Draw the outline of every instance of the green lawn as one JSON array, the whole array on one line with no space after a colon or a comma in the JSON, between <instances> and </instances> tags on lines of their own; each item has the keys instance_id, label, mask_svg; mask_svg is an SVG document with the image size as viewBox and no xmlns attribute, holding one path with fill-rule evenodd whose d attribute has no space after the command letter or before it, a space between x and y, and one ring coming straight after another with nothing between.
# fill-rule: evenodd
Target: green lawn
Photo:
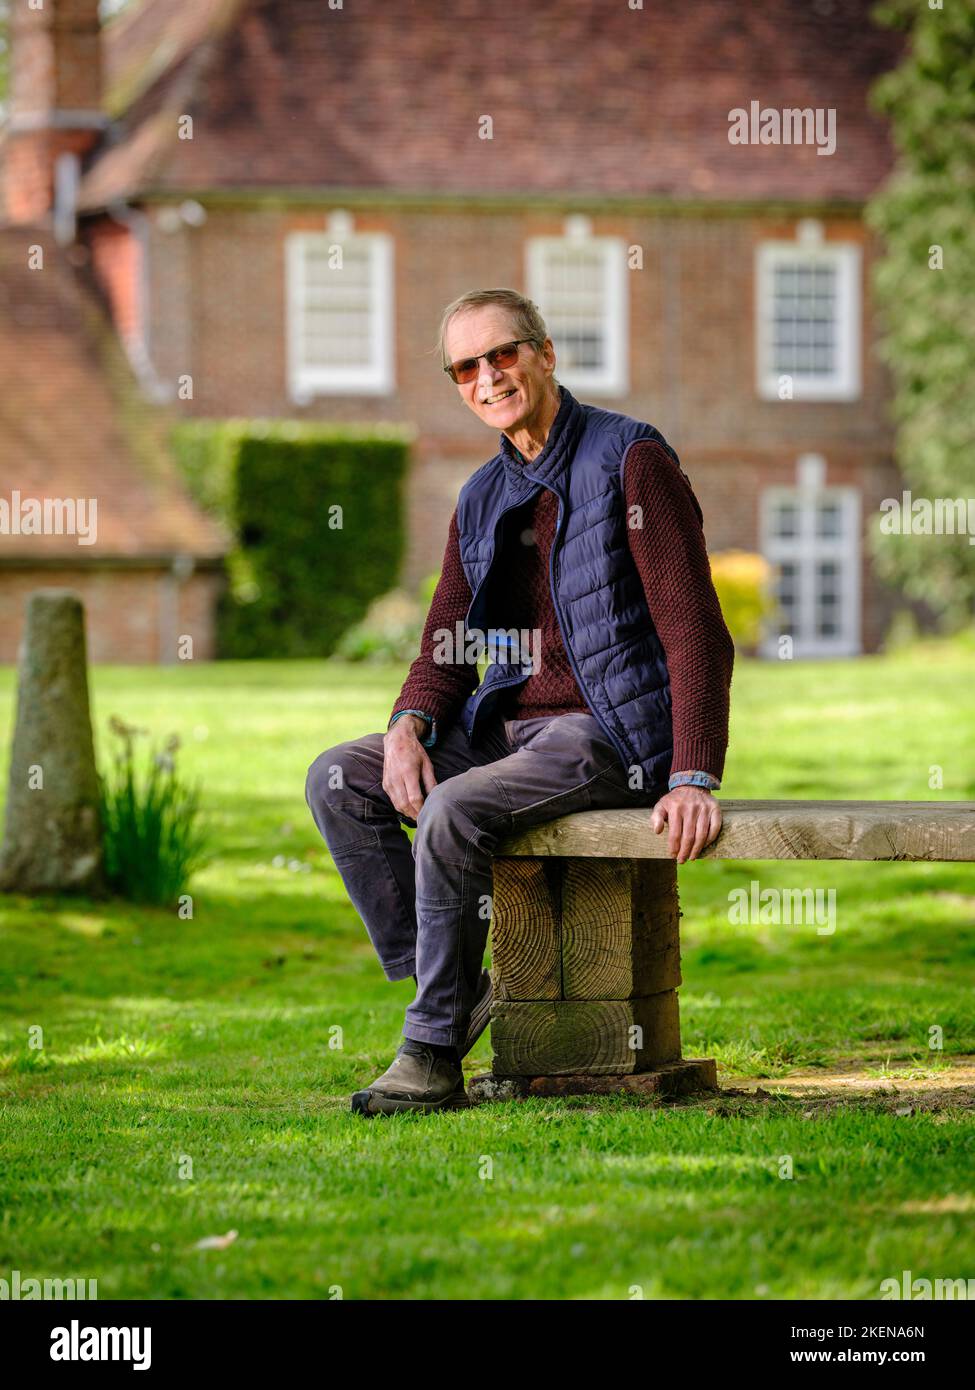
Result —
<instances>
[{"instance_id":1,"label":"green lawn","mask_svg":"<svg viewBox=\"0 0 975 1390\"><path fill-rule=\"evenodd\" d=\"M193 883L194 915L79 900L0 898L0 1276L97 1278L99 1297L327 1297L337 1285L345 1298L630 1298L635 1285L648 1297L877 1298L882 1278L975 1276L973 1094L945 1073L975 1050L975 867L969 865L692 863L681 869L684 945L681 1003L686 1055L716 1055L723 1085L788 1085L789 1074L855 1060L877 1087L833 1104L774 1094L656 1106L626 1098L578 1099L367 1121L348 1112L348 1095L389 1064L413 983L387 984L308 813L303 794L306 767L324 747L384 724L404 670L271 662L92 672L96 737L105 755L108 716L183 737L182 769L202 781L217 853ZM900 656L835 663L736 663L732 739L723 797L975 799L975 657L970 646L931 644ZM766 886L835 888L838 928L730 926L726 895L756 877ZM5 790L15 673L0 670L0 770ZM888 1082L904 1065L933 1088L908 1108ZM194 1250L197 1239L237 1230L229 1249ZM482 1070L491 1051L485 1034L467 1065ZM943 1029L943 1052L929 1050L930 1028ZM43 1049L28 1048L29 1028L43 1028ZM943 787L928 789L933 765L943 769Z\"/></svg>"}]
</instances>

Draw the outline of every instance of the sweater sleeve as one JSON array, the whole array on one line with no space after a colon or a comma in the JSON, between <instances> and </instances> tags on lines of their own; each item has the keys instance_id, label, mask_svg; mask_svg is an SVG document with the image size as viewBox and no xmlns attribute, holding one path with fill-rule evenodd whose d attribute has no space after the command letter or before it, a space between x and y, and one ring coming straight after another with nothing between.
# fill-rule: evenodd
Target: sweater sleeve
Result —
<instances>
[{"instance_id":1,"label":"sweater sleeve","mask_svg":"<svg viewBox=\"0 0 975 1390\"><path fill-rule=\"evenodd\" d=\"M645 591L648 607L665 654L671 685L674 747L671 772L704 771L721 781L728 741L730 690L734 658L734 644L725 623L711 575L703 528L703 513L683 470L659 443L648 441L632 445L624 465L624 494L627 513L629 546Z\"/></svg>"},{"instance_id":2,"label":"sweater sleeve","mask_svg":"<svg viewBox=\"0 0 975 1390\"><path fill-rule=\"evenodd\" d=\"M433 635L445 628L454 642L458 621L463 624L472 599L472 594L461 562L455 509L451 519L441 575L433 596L422 634L420 653L413 661L399 697L391 710L390 717L405 709L419 710L435 721L439 733L456 717L465 699L479 683L480 676L476 662L464 662L462 651L455 654L461 658L448 663L442 660L441 644Z\"/></svg>"}]
</instances>

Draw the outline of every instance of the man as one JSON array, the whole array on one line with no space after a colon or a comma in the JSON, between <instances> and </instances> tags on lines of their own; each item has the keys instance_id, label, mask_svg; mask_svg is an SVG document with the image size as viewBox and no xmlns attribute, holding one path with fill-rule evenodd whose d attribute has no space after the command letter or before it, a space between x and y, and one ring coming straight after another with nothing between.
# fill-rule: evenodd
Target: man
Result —
<instances>
[{"instance_id":1,"label":"man","mask_svg":"<svg viewBox=\"0 0 975 1390\"><path fill-rule=\"evenodd\" d=\"M388 1070L352 1097L352 1109L366 1115L466 1105L461 1061L488 1023L492 984L483 964L490 914L493 852L515 830L578 810L652 806L649 825L658 835L669 824L669 851L681 863L696 856L720 832L721 810L711 791L720 785L726 749L733 648L711 580L699 505L673 451L653 426L582 403L556 381L554 347L535 304L511 289L472 291L446 308L439 335L442 361L466 407L500 436L500 451L462 486L421 644L384 735L376 733L327 749L309 768L305 797L390 981L413 976L418 992L405 1014L404 1040ZM479 685L476 656L497 632L495 658ZM401 822L416 826L412 848Z\"/></svg>"}]
</instances>

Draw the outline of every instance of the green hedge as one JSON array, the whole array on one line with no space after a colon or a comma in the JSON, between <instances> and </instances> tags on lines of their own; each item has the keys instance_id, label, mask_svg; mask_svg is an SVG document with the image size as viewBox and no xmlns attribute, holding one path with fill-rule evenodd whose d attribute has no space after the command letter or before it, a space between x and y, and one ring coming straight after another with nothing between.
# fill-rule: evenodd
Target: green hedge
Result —
<instances>
[{"instance_id":1,"label":"green hedge","mask_svg":"<svg viewBox=\"0 0 975 1390\"><path fill-rule=\"evenodd\" d=\"M228 558L229 586L218 612L218 655L237 658L329 656L345 631L362 618L372 601L396 584L405 547L404 490L411 435L395 427L343 428L300 422L230 421L192 422L173 429L172 444L190 490L201 505L222 519L238 542Z\"/></svg>"}]
</instances>

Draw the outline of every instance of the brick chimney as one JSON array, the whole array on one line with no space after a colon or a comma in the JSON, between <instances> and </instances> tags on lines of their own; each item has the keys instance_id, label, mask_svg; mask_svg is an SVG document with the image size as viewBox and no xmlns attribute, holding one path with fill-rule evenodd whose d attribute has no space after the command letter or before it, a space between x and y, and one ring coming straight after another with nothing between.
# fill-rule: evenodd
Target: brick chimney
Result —
<instances>
[{"instance_id":1,"label":"brick chimney","mask_svg":"<svg viewBox=\"0 0 975 1390\"><path fill-rule=\"evenodd\" d=\"M2 214L7 223L49 224L54 198L55 172L59 158L66 155L80 158L96 144L108 122L101 109L102 75L99 0L13 0L10 11L11 58L8 116L0 144L3 177Z\"/></svg>"}]
</instances>

